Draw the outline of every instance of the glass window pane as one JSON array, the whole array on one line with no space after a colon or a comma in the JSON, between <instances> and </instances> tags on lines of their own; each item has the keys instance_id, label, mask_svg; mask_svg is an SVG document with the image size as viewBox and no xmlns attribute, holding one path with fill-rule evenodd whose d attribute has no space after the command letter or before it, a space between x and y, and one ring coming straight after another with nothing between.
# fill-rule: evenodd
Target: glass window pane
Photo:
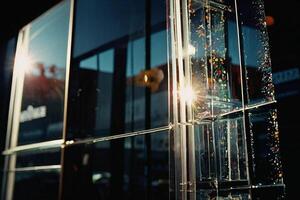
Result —
<instances>
[{"instance_id":1,"label":"glass window pane","mask_svg":"<svg viewBox=\"0 0 300 200\"><path fill-rule=\"evenodd\" d=\"M53 139L62 138L64 99L65 74L69 21L69 13L70 5L69 1L65 1L57 6L34 21L29 26L30 31L28 41L28 54L26 57L26 64L24 84L21 109L18 145L36 142L40 142Z\"/></svg>"},{"instance_id":2,"label":"glass window pane","mask_svg":"<svg viewBox=\"0 0 300 200\"><path fill-rule=\"evenodd\" d=\"M22 200L26 199L35 200L51 200L58 199L59 183L59 172L49 170L51 171L41 171L19 172L15 172L15 184L14 189L13 200ZM14 172L9 172L12 173Z\"/></svg>"},{"instance_id":3,"label":"glass window pane","mask_svg":"<svg viewBox=\"0 0 300 200\"><path fill-rule=\"evenodd\" d=\"M247 98L248 104L254 104L261 103L274 100L274 87L272 81L272 71L271 67L269 43L266 26L263 1L245 0L239 6L239 13L241 24L241 33L243 45L243 53L244 63L246 70L247 83L246 87L247 93Z\"/></svg>"},{"instance_id":4,"label":"glass window pane","mask_svg":"<svg viewBox=\"0 0 300 200\"><path fill-rule=\"evenodd\" d=\"M196 119L200 119L204 116L211 115L216 115L242 108L241 72L238 41L237 21L236 20L233 1L230 0L222 3L215 3L210 0L208 5L198 1L191 1L190 10L190 23L191 31L189 51L189 55L191 58L191 64L193 75L193 88L196 94L195 109Z\"/></svg>"},{"instance_id":5,"label":"glass window pane","mask_svg":"<svg viewBox=\"0 0 300 200\"><path fill-rule=\"evenodd\" d=\"M280 156L279 139L279 133L277 121L277 113L276 109L269 107L259 107L261 108L250 110L249 113L249 118L253 143L253 150L252 150L254 166L254 178L253 182L256 184L266 184L264 185L273 184L278 184L282 183L283 172L282 171L282 165Z\"/></svg>"},{"instance_id":6,"label":"glass window pane","mask_svg":"<svg viewBox=\"0 0 300 200\"><path fill-rule=\"evenodd\" d=\"M57 149L40 150L32 151L28 151L17 153L16 169L17 168L29 167L38 166L56 165L60 165L60 159L61 155L60 148L55 148Z\"/></svg>"},{"instance_id":7,"label":"glass window pane","mask_svg":"<svg viewBox=\"0 0 300 200\"><path fill-rule=\"evenodd\" d=\"M252 198L250 197L251 191L244 189L246 190L225 190L216 192L216 190L201 190L197 192L197 200L207 199L208 200L213 199L238 200L248 200Z\"/></svg>"},{"instance_id":8,"label":"glass window pane","mask_svg":"<svg viewBox=\"0 0 300 200\"><path fill-rule=\"evenodd\" d=\"M84 0L79 0L76 5L75 20L74 46L70 78L69 107L68 114L68 139L105 136L153 128L168 125L168 81L167 58L166 15L165 7L166 1L151 1L150 24L147 23L145 0L108 1Z\"/></svg>"},{"instance_id":9,"label":"glass window pane","mask_svg":"<svg viewBox=\"0 0 300 200\"><path fill-rule=\"evenodd\" d=\"M246 146L243 117L243 113L239 112L233 114L227 115L219 118L213 121L207 120L200 123L194 126L195 138L195 153L197 182L200 188L213 188L214 182L217 178L219 187L230 184L239 185L248 185Z\"/></svg>"},{"instance_id":10,"label":"glass window pane","mask_svg":"<svg viewBox=\"0 0 300 200\"><path fill-rule=\"evenodd\" d=\"M94 144L89 144L70 146L66 148L64 171L64 199L118 199L121 197L126 200L159 199L163 200L168 199L169 193L169 142L168 132L160 132L151 134L100 142Z\"/></svg>"}]
</instances>

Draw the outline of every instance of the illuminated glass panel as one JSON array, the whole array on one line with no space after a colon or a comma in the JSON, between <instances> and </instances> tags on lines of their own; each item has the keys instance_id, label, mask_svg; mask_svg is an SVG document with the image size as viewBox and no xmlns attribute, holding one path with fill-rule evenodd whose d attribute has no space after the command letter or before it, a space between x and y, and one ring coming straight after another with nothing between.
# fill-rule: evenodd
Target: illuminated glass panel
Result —
<instances>
[{"instance_id":1,"label":"illuminated glass panel","mask_svg":"<svg viewBox=\"0 0 300 200\"><path fill-rule=\"evenodd\" d=\"M21 59L22 67L25 72L24 83L22 95L22 100L18 141L18 145L57 139L62 137L63 123L64 100L65 84L65 76L67 49L69 25L69 16L70 2L66 1L31 23L28 27L27 47L22 47L24 51L24 55L19 55L18 59Z\"/></svg>"}]
</instances>

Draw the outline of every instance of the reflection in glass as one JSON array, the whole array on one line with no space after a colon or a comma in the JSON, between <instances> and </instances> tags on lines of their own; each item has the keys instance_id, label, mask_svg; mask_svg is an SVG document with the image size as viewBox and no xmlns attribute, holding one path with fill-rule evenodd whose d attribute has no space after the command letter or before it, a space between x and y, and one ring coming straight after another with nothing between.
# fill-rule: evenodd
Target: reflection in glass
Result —
<instances>
[{"instance_id":1,"label":"reflection in glass","mask_svg":"<svg viewBox=\"0 0 300 200\"><path fill-rule=\"evenodd\" d=\"M60 165L60 159L61 153L59 148L55 148L57 149L39 150L37 150L21 152L17 154L16 168L30 167L37 166L57 165Z\"/></svg>"},{"instance_id":2,"label":"reflection in glass","mask_svg":"<svg viewBox=\"0 0 300 200\"><path fill-rule=\"evenodd\" d=\"M192 83L192 90L195 96L191 105L185 100L185 106L179 105L180 111L174 105L174 111L183 127L177 133L183 135L177 142L181 144L185 142L186 131L192 135L187 136L188 161L186 174L178 178L179 184L186 181L192 185L187 187L193 188L193 184L196 180L197 199L245 199L260 198L260 193L257 197L254 191L251 196L251 191L235 192L235 190L244 190L253 184L259 188L261 184L267 187L282 188L282 172L279 154L279 136L276 119L276 110L267 110L266 105L274 101L274 91L272 80L268 41L263 6L263 1L211 0L207 1L189 0L186 13L185 6L180 3L171 4L171 12L182 12L180 16L176 16L171 22L171 40L174 44L171 49L175 52L172 58L179 75L174 72L173 79L179 79L177 84L183 85ZM195 179L192 171L194 162L196 163ZM250 106L255 104L261 108L253 110ZM194 147L188 143L194 138ZM186 125L186 121L192 124ZM185 156L180 155L183 160Z\"/></svg>"},{"instance_id":3,"label":"reflection in glass","mask_svg":"<svg viewBox=\"0 0 300 200\"><path fill-rule=\"evenodd\" d=\"M21 109L18 145L35 142L40 142L54 139L61 138L63 122L64 94L65 72L69 23L69 1L65 1L30 24L29 28L28 49L28 53L21 55L18 59L22 61L22 67L26 68L25 75Z\"/></svg>"},{"instance_id":4,"label":"reflection in glass","mask_svg":"<svg viewBox=\"0 0 300 200\"><path fill-rule=\"evenodd\" d=\"M216 179L216 163L214 141L214 136L212 132L212 126L211 122L204 122L200 124L195 126L195 144L196 158L197 176L200 182L201 181L205 181L212 180Z\"/></svg>"},{"instance_id":5,"label":"reflection in glass","mask_svg":"<svg viewBox=\"0 0 300 200\"><path fill-rule=\"evenodd\" d=\"M266 26L264 9L264 5L262 0L246 0L241 4L239 6L239 12L241 24L241 33L243 45L243 51L244 63L246 70L247 84L246 86L247 90L248 104L256 104L275 100L274 99L274 86L272 82L272 71L271 67L269 43Z\"/></svg>"},{"instance_id":6,"label":"reflection in glass","mask_svg":"<svg viewBox=\"0 0 300 200\"><path fill-rule=\"evenodd\" d=\"M120 198L129 200L151 199L168 199L169 193L169 166L168 162L169 152L168 132L158 132L153 134L124 138L108 141L99 142L95 144L78 145L66 147L64 173L64 190L63 199L118 199Z\"/></svg>"},{"instance_id":7,"label":"reflection in glass","mask_svg":"<svg viewBox=\"0 0 300 200\"><path fill-rule=\"evenodd\" d=\"M218 192L218 193L214 190L199 190L201 191L197 192L197 200L212 200L216 199L225 200L250 200L251 198L250 194L252 193L249 190L225 191Z\"/></svg>"},{"instance_id":8,"label":"reflection in glass","mask_svg":"<svg viewBox=\"0 0 300 200\"><path fill-rule=\"evenodd\" d=\"M277 121L277 113L276 109L267 107L251 110L249 111L249 115L253 145L253 158L255 163L254 170L255 175L254 182L256 184L281 184L283 176L282 167L279 148L279 133Z\"/></svg>"},{"instance_id":9,"label":"reflection in glass","mask_svg":"<svg viewBox=\"0 0 300 200\"><path fill-rule=\"evenodd\" d=\"M227 182L230 182L236 184L247 184L248 182L246 158L247 158L246 151L246 144L242 112L223 117L212 122L210 121L205 121L195 126L195 140L197 183L200 185L200 189L204 187L214 187L215 181L217 180L220 187Z\"/></svg>"},{"instance_id":10,"label":"reflection in glass","mask_svg":"<svg viewBox=\"0 0 300 200\"><path fill-rule=\"evenodd\" d=\"M250 200L254 199L256 200L260 199L263 200L267 199L278 200L284 200L284 192L282 188L258 188L254 189L250 189L252 190L246 189L226 190L222 190L217 193L215 190L200 190L197 194L197 200L213 200L217 199L224 200Z\"/></svg>"},{"instance_id":11,"label":"reflection in glass","mask_svg":"<svg viewBox=\"0 0 300 200\"><path fill-rule=\"evenodd\" d=\"M246 154L246 145L243 118L243 113L238 113L236 114L227 116L217 120L214 124L215 129L216 143L216 148L218 160L219 175L219 181L247 181Z\"/></svg>"},{"instance_id":12,"label":"reflection in glass","mask_svg":"<svg viewBox=\"0 0 300 200\"><path fill-rule=\"evenodd\" d=\"M14 189L13 200L21 200L25 199L36 200L53 200L58 198L59 182L59 173L60 172L48 170L50 171L44 170L46 171L26 171L16 172L15 175L15 184ZM15 172L10 172L13 173Z\"/></svg>"},{"instance_id":13,"label":"reflection in glass","mask_svg":"<svg viewBox=\"0 0 300 200\"><path fill-rule=\"evenodd\" d=\"M76 4L75 21L74 46L70 79L69 108L73 108L68 111L68 133L67 137L71 139L78 138L99 137L136 131L168 125L168 94L167 47L165 1L151 1L152 10L148 28L146 24L145 0L128 0L120 2L114 1L101 1L90 0L86 1L80 1ZM147 62L147 56L151 57Z\"/></svg>"},{"instance_id":14,"label":"reflection in glass","mask_svg":"<svg viewBox=\"0 0 300 200\"><path fill-rule=\"evenodd\" d=\"M193 87L197 95L197 99L195 102L196 119L200 119L204 116L211 115L215 115L228 112L242 107L242 99L240 69L240 63L238 43L238 36L236 26L235 14L233 10L234 5L232 1L229 1L225 4L209 4L209 6L204 6L204 3L197 1L191 1L190 10L190 18L191 36L190 47L192 53L190 54L193 74Z\"/></svg>"}]
</instances>

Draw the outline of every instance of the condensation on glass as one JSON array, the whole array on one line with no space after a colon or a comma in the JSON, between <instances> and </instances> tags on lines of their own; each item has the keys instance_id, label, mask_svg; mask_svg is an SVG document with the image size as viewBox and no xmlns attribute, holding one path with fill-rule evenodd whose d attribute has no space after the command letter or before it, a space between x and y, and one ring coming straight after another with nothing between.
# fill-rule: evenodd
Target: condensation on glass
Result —
<instances>
[{"instance_id":1,"label":"condensation on glass","mask_svg":"<svg viewBox=\"0 0 300 200\"><path fill-rule=\"evenodd\" d=\"M267 198L284 199L284 188L279 150L279 137L272 79L271 66L263 2L248 0L244 1L230 0L201 0L183 1L175 0L170 2L170 28L169 43L171 47L171 71L173 96L172 111L174 130L175 153L182 161L175 161L175 182L174 191L176 199L263 199Z\"/></svg>"}]
</instances>

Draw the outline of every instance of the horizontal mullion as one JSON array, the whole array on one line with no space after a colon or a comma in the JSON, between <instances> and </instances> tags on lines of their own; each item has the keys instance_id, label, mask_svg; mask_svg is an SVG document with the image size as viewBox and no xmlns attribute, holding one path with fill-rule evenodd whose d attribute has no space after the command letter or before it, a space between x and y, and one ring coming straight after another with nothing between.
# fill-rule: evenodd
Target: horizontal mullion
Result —
<instances>
[{"instance_id":1,"label":"horizontal mullion","mask_svg":"<svg viewBox=\"0 0 300 200\"><path fill-rule=\"evenodd\" d=\"M274 100L273 101L265 102L263 102L251 105L247 105L243 108L241 108L226 112L218 114L219 115L207 115L199 120L197 120L191 121L185 124L181 124L183 125L187 125L200 124L204 122L217 120L218 119L222 117L229 116L227 115L235 114L241 112L248 111L253 109L257 109L262 107L271 105L276 103L278 101Z\"/></svg>"},{"instance_id":2,"label":"horizontal mullion","mask_svg":"<svg viewBox=\"0 0 300 200\"><path fill-rule=\"evenodd\" d=\"M235 11L229 6L223 3L212 0L207 1L203 0L193 0L196 4L205 8L211 9L210 8L222 11L233 12Z\"/></svg>"},{"instance_id":3,"label":"horizontal mullion","mask_svg":"<svg viewBox=\"0 0 300 200\"><path fill-rule=\"evenodd\" d=\"M35 171L56 171L61 169L61 165L48 165L44 166L38 166L24 167L16 168L12 170L7 171L9 172L20 172Z\"/></svg>"},{"instance_id":4,"label":"horizontal mullion","mask_svg":"<svg viewBox=\"0 0 300 200\"><path fill-rule=\"evenodd\" d=\"M67 146L74 145L85 144L89 143L91 144L100 142L104 141L108 141L112 140L119 139L136 136L143 135L165 131L172 129L172 125L171 124L167 126L158 127L158 128L149 129L133 132L121 134L115 134L111 136L101 137L84 139L75 141L73 140L66 141L65 145Z\"/></svg>"},{"instance_id":5,"label":"horizontal mullion","mask_svg":"<svg viewBox=\"0 0 300 200\"><path fill-rule=\"evenodd\" d=\"M8 155L20 152L33 150L37 149L41 150L42 149L47 149L60 147L63 143L63 140L61 139L57 140L55 140L44 142L35 143L31 144L23 145L11 148L6 150L1 153L4 155Z\"/></svg>"},{"instance_id":6,"label":"horizontal mullion","mask_svg":"<svg viewBox=\"0 0 300 200\"><path fill-rule=\"evenodd\" d=\"M126 133L122 134L118 133L114 134L111 136L91 138L74 141L75 140L71 140L64 142L62 139L50 141L31 144L14 147L6 150L1 153L4 155L9 155L20 152L33 150L37 149L41 150L55 148L59 147L63 145L67 146L72 145L82 144L89 143L95 143L103 141L106 141L130 137L152 133L163 131L166 131L172 129L172 124L169 125L156 128ZM275 99L274 101L259 103L245 106L245 108L238 109L219 114L220 115L210 116L206 116L198 120L191 121L187 123L179 123L179 125L189 125L200 124L206 121L212 121L225 116L257 108L270 105L276 103Z\"/></svg>"}]
</instances>

